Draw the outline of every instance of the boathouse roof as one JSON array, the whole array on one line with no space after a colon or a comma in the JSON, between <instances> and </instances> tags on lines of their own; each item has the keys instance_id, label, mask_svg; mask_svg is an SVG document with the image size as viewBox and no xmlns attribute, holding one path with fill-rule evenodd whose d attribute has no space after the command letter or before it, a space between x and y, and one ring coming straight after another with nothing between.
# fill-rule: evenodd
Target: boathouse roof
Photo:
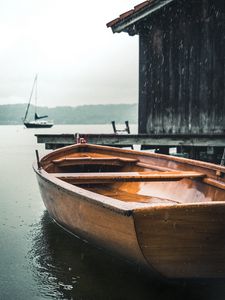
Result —
<instances>
[{"instance_id":1,"label":"boathouse roof","mask_svg":"<svg viewBox=\"0 0 225 300\"><path fill-rule=\"evenodd\" d=\"M123 13L117 18L113 20L106 24L107 27L111 27L112 31L118 33L123 31L127 32L131 35L137 34L136 33L136 31L134 27L132 31L132 25L133 25L140 20L150 15L154 12L174 1L175 0L149 0L141 3L137 5L132 9Z\"/></svg>"}]
</instances>

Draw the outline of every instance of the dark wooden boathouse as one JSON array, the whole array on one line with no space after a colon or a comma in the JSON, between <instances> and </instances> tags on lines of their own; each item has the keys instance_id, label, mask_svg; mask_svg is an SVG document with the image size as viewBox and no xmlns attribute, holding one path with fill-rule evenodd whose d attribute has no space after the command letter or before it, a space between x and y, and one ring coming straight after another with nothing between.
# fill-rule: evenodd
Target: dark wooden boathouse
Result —
<instances>
[{"instance_id":1,"label":"dark wooden boathouse","mask_svg":"<svg viewBox=\"0 0 225 300\"><path fill-rule=\"evenodd\" d=\"M139 133L160 135L163 139L163 135L184 135L190 138L203 135L209 138L215 134L225 137L225 4L225 0L149 0L138 5L107 24L114 33L126 32L131 36L139 34ZM191 153L194 158L199 158L198 155L194 157L193 153L198 154L207 147L195 147L195 152L191 146L181 150ZM208 152L222 156L223 147L212 146Z\"/></svg>"}]
</instances>

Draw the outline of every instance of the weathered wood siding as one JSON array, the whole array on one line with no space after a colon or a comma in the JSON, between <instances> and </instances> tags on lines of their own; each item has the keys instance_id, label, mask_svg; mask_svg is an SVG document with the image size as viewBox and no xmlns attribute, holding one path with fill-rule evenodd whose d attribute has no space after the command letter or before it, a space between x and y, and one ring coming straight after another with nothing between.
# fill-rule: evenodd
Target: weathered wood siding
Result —
<instances>
[{"instance_id":1,"label":"weathered wood siding","mask_svg":"<svg viewBox=\"0 0 225 300\"><path fill-rule=\"evenodd\" d=\"M139 103L139 133L206 133L225 133L225 8L225 0L182 0L175 1L152 15L137 25L140 38Z\"/></svg>"}]
</instances>

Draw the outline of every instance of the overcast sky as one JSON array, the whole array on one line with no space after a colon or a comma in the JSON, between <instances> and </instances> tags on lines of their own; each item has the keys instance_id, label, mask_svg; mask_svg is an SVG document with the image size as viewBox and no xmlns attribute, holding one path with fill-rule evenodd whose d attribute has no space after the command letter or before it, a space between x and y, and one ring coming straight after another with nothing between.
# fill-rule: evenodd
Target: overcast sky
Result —
<instances>
[{"instance_id":1,"label":"overcast sky","mask_svg":"<svg viewBox=\"0 0 225 300\"><path fill-rule=\"evenodd\" d=\"M57 106L69 105L74 106L86 104L131 103L137 102L138 90L138 36L132 37L125 33L113 34L110 28L106 28L106 23L114 19L142 1L124 0L88 0L84 1L70 0L0 0L0 104L24 103L28 101L35 74L38 73L38 105Z\"/></svg>"}]
</instances>

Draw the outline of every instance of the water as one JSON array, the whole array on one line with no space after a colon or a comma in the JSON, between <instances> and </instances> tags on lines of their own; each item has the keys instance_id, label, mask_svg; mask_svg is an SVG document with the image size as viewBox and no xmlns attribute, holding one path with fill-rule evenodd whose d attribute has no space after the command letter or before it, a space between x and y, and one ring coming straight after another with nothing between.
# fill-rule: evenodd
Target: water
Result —
<instances>
[{"instance_id":1,"label":"water","mask_svg":"<svg viewBox=\"0 0 225 300\"><path fill-rule=\"evenodd\" d=\"M31 166L35 156L35 149L39 149L40 155L46 153L44 146L36 143L35 133L77 133L103 133L112 132L111 125L86 126L69 125L65 126L55 126L50 130L26 129L21 126L0 126L0 137L1 141L0 152L0 167L1 171L0 192L0 299L14 300L39 299L128 299L151 299L156 300L167 299L225 299L225 290L224 283L219 282L175 283L169 283L153 281L147 275L140 272L133 266L65 232L54 223L49 217L42 202L34 173ZM131 133L136 132L136 126L131 126Z\"/></svg>"}]
</instances>

